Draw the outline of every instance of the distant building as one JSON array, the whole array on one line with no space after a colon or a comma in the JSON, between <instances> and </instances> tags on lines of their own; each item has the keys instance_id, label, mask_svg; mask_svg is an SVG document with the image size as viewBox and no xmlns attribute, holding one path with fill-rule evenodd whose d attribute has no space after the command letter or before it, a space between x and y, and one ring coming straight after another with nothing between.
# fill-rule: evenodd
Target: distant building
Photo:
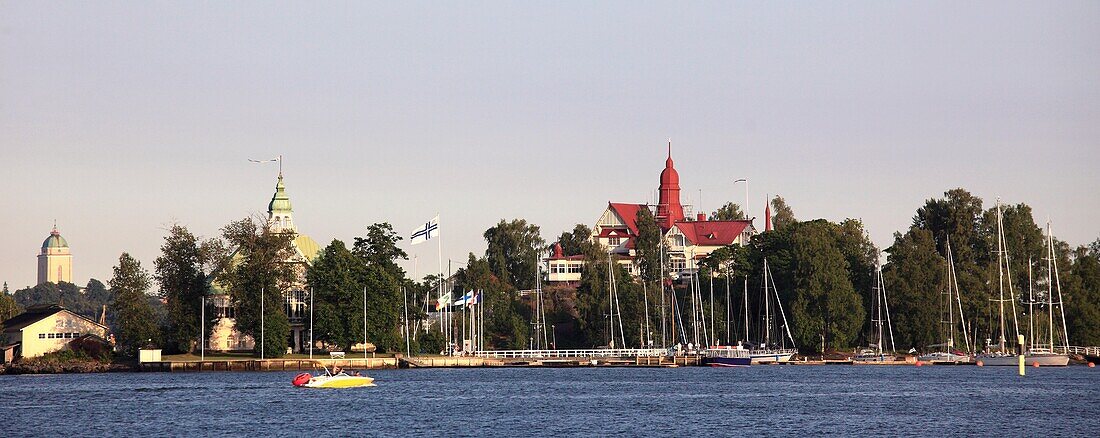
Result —
<instances>
[{"instance_id":1,"label":"distant building","mask_svg":"<svg viewBox=\"0 0 1100 438\"><path fill-rule=\"evenodd\" d=\"M268 206L267 228L273 232L293 234L291 243L295 253L285 263L293 265L298 279L289 292L283 295L284 309L291 325L291 337L288 344L296 351L302 351L308 347L309 334L306 325L308 317L308 294L306 290L306 270L320 252L320 247L312 238L298 232L293 216L293 209L283 181L283 175L279 173L275 191ZM219 319L208 341L207 348L214 350L250 350L254 348L255 340L237 331L235 327L235 310L228 294L216 279L212 282L212 296L213 306Z\"/></svg>"},{"instance_id":2,"label":"distant building","mask_svg":"<svg viewBox=\"0 0 1100 438\"><path fill-rule=\"evenodd\" d=\"M639 272L635 258L635 241L639 233L636 220L639 211L646 209L653 213L661 232L666 253L669 260L668 273L674 279L695 273L698 268L698 262L716 249L734 244L745 245L756 232L751 220L711 221L701 212L694 219L684 213L686 209L680 200L679 176L670 151L660 176L657 205L609 202L608 206L592 228L592 240L610 254L617 256L617 261L635 275ZM547 280L551 282L578 282L584 261L582 256L565 256L558 245L550 256L545 259L548 273Z\"/></svg>"},{"instance_id":3,"label":"distant building","mask_svg":"<svg viewBox=\"0 0 1100 438\"><path fill-rule=\"evenodd\" d=\"M108 327L57 305L40 305L30 307L23 313L3 322L3 345L4 361L8 362L21 357L30 358L70 348L72 341L90 337L103 343L107 337Z\"/></svg>"},{"instance_id":4,"label":"distant building","mask_svg":"<svg viewBox=\"0 0 1100 438\"><path fill-rule=\"evenodd\" d=\"M62 282L72 283L72 257L68 243L60 234L55 224L50 234L43 243L38 258L38 284L51 282L56 284Z\"/></svg>"}]
</instances>

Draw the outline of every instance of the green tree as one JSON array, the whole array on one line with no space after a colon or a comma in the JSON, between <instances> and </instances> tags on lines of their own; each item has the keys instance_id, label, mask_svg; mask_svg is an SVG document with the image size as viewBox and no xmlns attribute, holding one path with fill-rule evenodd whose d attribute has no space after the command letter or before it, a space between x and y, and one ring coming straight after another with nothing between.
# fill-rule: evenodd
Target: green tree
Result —
<instances>
[{"instance_id":1,"label":"green tree","mask_svg":"<svg viewBox=\"0 0 1100 438\"><path fill-rule=\"evenodd\" d=\"M199 346L203 297L208 293L210 275L227 262L228 256L223 243L217 239L201 241L185 227L177 224L171 227L161 247L161 255L154 261L154 277L159 285L159 295L166 301L166 348L172 352L192 352ZM206 326L209 332L201 334L201 338L207 338L216 318L213 312L208 312Z\"/></svg>"},{"instance_id":2,"label":"green tree","mask_svg":"<svg viewBox=\"0 0 1100 438\"><path fill-rule=\"evenodd\" d=\"M1096 240L1090 247L1080 246L1073 253L1073 260L1070 266L1069 274L1062 277L1064 289L1067 285L1074 290L1063 293L1069 335L1072 345L1100 345L1100 240ZM1060 266L1067 266L1064 261L1060 261Z\"/></svg>"},{"instance_id":3,"label":"green tree","mask_svg":"<svg viewBox=\"0 0 1100 438\"><path fill-rule=\"evenodd\" d=\"M524 219L515 219L510 222L503 220L493 227L485 231L484 236L488 244L485 257L493 273L509 285L517 289L534 289L536 273L536 267L539 262L541 248L545 247L545 241L540 237L539 227L533 224L528 224Z\"/></svg>"},{"instance_id":4,"label":"green tree","mask_svg":"<svg viewBox=\"0 0 1100 438\"><path fill-rule=\"evenodd\" d=\"M635 223L638 229L638 234L635 238L634 246L637 260L643 281L649 284L655 284L660 280L661 270L661 231L654 216L647 207L638 210Z\"/></svg>"},{"instance_id":5,"label":"green tree","mask_svg":"<svg viewBox=\"0 0 1100 438\"><path fill-rule=\"evenodd\" d=\"M377 266L388 273L395 280L404 280L406 272L397 264L397 260L407 260L408 256L406 252L398 247L397 243L403 239L393 229L390 223L375 223L368 227L367 237L355 237L353 253L365 260L367 264Z\"/></svg>"},{"instance_id":6,"label":"green tree","mask_svg":"<svg viewBox=\"0 0 1100 438\"><path fill-rule=\"evenodd\" d=\"M727 203L709 215L709 220L714 221L722 221L743 220L748 218L742 209L740 205L732 202L727 202Z\"/></svg>"},{"instance_id":7,"label":"green tree","mask_svg":"<svg viewBox=\"0 0 1100 438\"><path fill-rule=\"evenodd\" d=\"M943 335L948 328L941 325L941 312L953 302L946 301L944 295L948 289L945 275L946 261L937 250L935 240L931 231L912 226L906 234L896 233L894 244L888 249L889 261L883 269L883 277L888 294L896 346L901 350L912 348L923 349L927 346L944 342Z\"/></svg>"},{"instance_id":8,"label":"green tree","mask_svg":"<svg viewBox=\"0 0 1100 438\"><path fill-rule=\"evenodd\" d=\"M583 224L576 224L572 232L563 232L558 238L557 243L561 245L563 252L565 256L581 255L587 252L593 244L591 238L592 232L590 228ZM552 251L552 248L547 249Z\"/></svg>"},{"instance_id":9,"label":"green tree","mask_svg":"<svg viewBox=\"0 0 1100 438\"><path fill-rule=\"evenodd\" d=\"M269 228L260 226L250 217L228 224L223 230L223 237L235 251L233 264L219 274L219 281L224 281L232 304L236 307L236 327L238 331L253 338L257 342L253 353L258 356L263 352L268 357L281 357L285 352L290 334L289 322L283 307L285 294L297 280L299 265L286 262L296 256L291 244L293 234L273 232Z\"/></svg>"},{"instance_id":10,"label":"green tree","mask_svg":"<svg viewBox=\"0 0 1100 438\"><path fill-rule=\"evenodd\" d=\"M109 282L115 294L115 299L111 306L118 322L117 340L120 352L129 357L136 357L138 349L149 343L159 342L159 336L153 310L149 304L146 292L151 284L148 272L141 267L140 262L123 252L118 265L114 267L113 276Z\"/></svg>"},{"instance_id":11,"label":"green tree","mask_svg":"<svg viewBox=\"0 0 1100 438\"><path fill-rule=\"evenodd\" d=\"M460 270L457 276L461 290L479 290L483 293L481 306L484 306L485 327L488 345L496 348L517 349L526 348L531 331L528 323L531 319L530 308L522 304L515 289L503 281L494 271L486 258L477 258L470 253L466 268Z\"/></svg>"},{"instance_id":12,"label":"green tree","mask_svg":"<svg viewBox=\"0 0 1100 438\"><path fill-rule=\"evenodd\" d=\"M363 300L366 293L366 339L382 351L396 351L403 348L404 343L399 328L403 305L399 280L392 277L379 258L372 263L367 263L374 254L364 253L360 256L347 249L344 243L334 239L322 252L307 271L307 280L314 293L315 319L314 325L315 339L344 348L360 343L364 340L364 313Z\"/></svg>"},{"instance_id":13,"label":"green tree","mask_svg":"<svg viewBox=\"0 0 1100 438\"><path fill-rule=\"evenodd\" d=\"M779 229L796 223L797 221L791 208L781 196L777 195L771 199L772 218L772 222L774 229Z\"/></svg>"},{"instance_id":14,"label":"green tree","mask_svg":"<svg viewBox=\"0 0 1100 438\"><path fill-rule=\"evenodd\" d=\"M848 263L838 246L832 229L826 221L818 220L799 224L791 236L793 291L794 298L790 306L796 342L805 349L815 350L824 342L826 349L843 349L852 345L862 326L866 315L860 296L854 289L848 275Z\"/></svg>"},{"instance_id":15,"label":"green tree","mask_svg":"<svg viewBox=\"0 0 1100 438\"><path fill-rule=\"evenodd\" d=\"M7 293L0 294L0 325L4 321L22 313L22 309L11 295Z\"/></svg>"}]
</instances>

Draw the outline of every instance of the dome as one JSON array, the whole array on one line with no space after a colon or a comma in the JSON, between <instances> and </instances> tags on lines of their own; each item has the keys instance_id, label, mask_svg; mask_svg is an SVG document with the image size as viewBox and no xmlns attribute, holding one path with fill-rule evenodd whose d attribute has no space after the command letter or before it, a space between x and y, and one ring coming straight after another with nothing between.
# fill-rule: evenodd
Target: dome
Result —
<instances>
[{"instance_id":1,"label":"dome","mask_svg":"<svg viewBox=\"0 0 1100 438\"><path fill-rule=\"evenodd\" d=\"M268 210L269 213L279 212L280 213L285 213L292 212L292 208L289 197L286 193L282 175L280 173L276 187L276 191L269 203Z\"/></svg>"},{"instance_id":2,"label":"dome","mask_svg":"<svg viewBox=\"0 0 1100 438\"><path fill-rule=\"evenodd\" d=\"M678 188L678 182L679 180L678 173L672 165L672 160L670 157L666 162L666 168L662 172L660 176L660 182L662 187L674 188ZM667 187L669 186L676 186L674 187Z\"/></svg>"},{"instance_id":3,"label":"dome","mask_svg":"<svg viewBox=\"0 0 1100 438\"><path fill-rule=\"evenodd\" d=\"M55 228L51 233L49 237L44 241L42 245L42 249L55 248L66 248L69 246L67 242L60 234Z\"/></svg>"}]
</instances>

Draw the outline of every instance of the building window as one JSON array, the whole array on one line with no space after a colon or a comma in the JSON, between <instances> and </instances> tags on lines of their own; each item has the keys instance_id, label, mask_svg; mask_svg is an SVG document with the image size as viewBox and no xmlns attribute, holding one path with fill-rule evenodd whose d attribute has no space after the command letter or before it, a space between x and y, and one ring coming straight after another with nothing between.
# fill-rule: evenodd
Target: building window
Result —
<instances>
[{"instance_id":1,"label":"building window","mask_svg":"<svg viewBox=\"0 0 1100 438\"><path fill-rule=\"evenodd\" d=\"M616 247L620 245L621 238L617 237L609 237L608 242L609 246L614 247Z\"/></svg>"},{"instance_id":2,"label":"building window","mask_svg":"<svg viewBox=\"0 0 1100 438\"><path fill-rule=\"evenodd\" d=\"M42 333L41 333L38 335L39 339L44 339L46 338L46 334Z\"/></svg>"}]
</instances>

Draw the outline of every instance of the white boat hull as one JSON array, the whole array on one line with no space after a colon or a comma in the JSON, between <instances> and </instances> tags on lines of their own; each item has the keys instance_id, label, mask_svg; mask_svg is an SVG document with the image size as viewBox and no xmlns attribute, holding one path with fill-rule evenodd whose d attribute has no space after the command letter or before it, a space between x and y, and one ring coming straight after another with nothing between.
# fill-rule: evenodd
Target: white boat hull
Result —
<instances>
[{"instance_id":1,"label":"white boat hull","mask_svg":"<svg viewBox=\"0 0 1100 438\"><path fill-rule=\"evenodd\" d=\"M1045 366L1067 366L1069 361L1068 356L1057 354L1030 354L1025 356L1024 362L1026 366L1035 366L1037 363L1040 367ZM1019 362L1018 356L979 356L975 359L980 362L985 366L1018 366Z\"/></svg>"},{"instance_id":2,"label":"white boat hull","mask_svg":"<svg viewBox=\"0 0 1100 438\"><path fill-rule=\"evenodd\" d=\"M751 361L754 365L759 364L786 363L791 360L795 353L793 350L780 350L771 352L767 351L751 352Z\"/></svg>"},{"instance_id":3,"label":"white boat hull","mask_svg":"<svg viewBox=\"0 0 1100 438\"><path fill-rule=\"evenodd\" d=\"M971 357L966 355L942 352L937 352L924 355L918 357L918 361L936 364L950 364L971 363Z\"/></svg>"}]
</instances>

